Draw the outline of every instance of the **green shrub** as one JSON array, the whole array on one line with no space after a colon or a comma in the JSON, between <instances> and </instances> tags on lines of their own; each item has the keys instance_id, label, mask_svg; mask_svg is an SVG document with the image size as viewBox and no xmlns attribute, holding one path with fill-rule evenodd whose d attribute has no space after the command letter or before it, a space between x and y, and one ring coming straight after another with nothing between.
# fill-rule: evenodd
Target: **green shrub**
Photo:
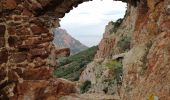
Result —
<instances>
[{"instance_id":1,"label":"green shrub","mask_svg":"<svg viewBox=\"0 0 170 100\"><path fill-rule=\"evenodd\" d=\"M130 49L130 44L131 38L127 36L123 36L118 42L117 45L122 51L126 51Z\"/></svg>"},{"instance_id":2,"label":"green shrub","mask_svg":"<svg viewBox=\"0 0 170 100\"><path fill-rule=\"evenodd\" d=\"M115 70L117 68L121 68L122 66L122 65L119 61L113 60L111 60L107 62L106 65L110 70Z\"/></svg>"},{"instance_id":3,"label":"green shrub","mask_svg":"<svg viewBox=\"0 0 170 100\"><path fill-rule=\"evenodd\" d=\"M121 62L116 60L111 60L106 63L106 67L107 67L114 72L114 80L116 80L118 84L121 84L121 80L122 81L120 77L122 76L123 72L123 67Z\"/></svg>"},{"instance_id":4,"label":"green shrub","mask_svg":"<svg viewBox=\"0 0 170 100\"><path fill-rule=\"evenodd\" d=\"M119 18L121 19L119 19L115 22L111 22L114 27L110 30L110 33L114 33L112 32L116 33L117 31L117 30L121 24L123 20L124 19Z\"/></svg>"},{"instance_id":5,"label":"green shrub","mask_svg":"<svg viewBox=\"0 0 170 100\"><path fill-rule=\"evenodd\" d=\"M87 92L89 89L90 87L91 89L91 81L88 80L84 82L80 87L80 92L83 93Z\"/></svg>"}]
</instances>

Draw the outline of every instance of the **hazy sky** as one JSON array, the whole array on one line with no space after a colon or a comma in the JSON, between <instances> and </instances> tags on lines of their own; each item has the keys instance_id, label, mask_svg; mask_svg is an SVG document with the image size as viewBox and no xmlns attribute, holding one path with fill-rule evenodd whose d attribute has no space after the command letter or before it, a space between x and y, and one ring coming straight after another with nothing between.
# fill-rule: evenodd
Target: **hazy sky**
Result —
<instances>
[{"instance_id":1,"label":"hazy sky","mask_svg":"<svg viewBox=\"0 0 170 100\"><path fill-rule=\"evenodd\" d=\"M104 32L105 27L109 21L115 21L118 19L123 17L126 9L126 4L119 1L107 0L92 0L94 1L86 2L85 2L81 4L77 7L72 10L67 14L66 14L64 18L62 18L60 23L61 27L62 28L67 30L69 34L84 44L90 47L90 46L97 45L100 41Z\"/></svg>"}]
</instances>

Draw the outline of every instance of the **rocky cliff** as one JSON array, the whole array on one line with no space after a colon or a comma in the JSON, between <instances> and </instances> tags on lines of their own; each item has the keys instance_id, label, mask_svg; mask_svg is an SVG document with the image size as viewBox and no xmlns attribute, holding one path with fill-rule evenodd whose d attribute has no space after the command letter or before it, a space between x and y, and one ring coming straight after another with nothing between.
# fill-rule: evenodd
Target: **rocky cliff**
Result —
<instances>
[{"instance_id":1,"label":"rocky cliff","mask_svg":"<svg viewBox=\"0 0 170 100\"><path fill-rule=\"evenodd\" d=\"M88 47L81 43L79 43L81 42L77 40L67 33L67 31L63 29L59 28L58 28L53 31L54 35L54 40L53 41L54 45L58 48L70 48L71 54L72 55L73 55L88 48Z\"/></svg>"},{"instance_id":2,"label":"rocky cliff","mask_svg":"<svg viewBox=\"0 0 170 100\"><path fill-rule=\"evenodd\" d=\"M119 41L121 41L121 40L123 33L119 32L122 31L122 19L120 19L115 22L112 21L108 23L108 24L105 29L102 40L101 41L99 44L99 48L97 52L93 61L87 65L87 67L83 72L81 75L80 80L81 83L83 83L88 80L89 81L91 82L91 87L88 91L87 93L100 93L105 94L114 95L118 96L120 92L120 87L122 84L122 78L121 80L122 74L122 60L124 56L124 54L120 54L124 51L130 49L130 46L127 45L129 45L129 41L122 42L124 43L126 47L129 47L129 48L119 47L117 46ZM114 55L118 54L117 55L117 56ZM121 55L118 55L119 54Z\"/></svg>"},{"instance_id":3,"label":"rocky cliff","mask_svg":"<svg viewBox=\"0 0 170 100\"><path fill-rule=\"evenodd\" d=\"M105 32L102 40L99 45L99 49L94 60L86 69L82 74L80 81L90 80L93 83L91 88L93 91L89 90L88 92L103 92L110 93L110 87L112 87L112 92L114 92L121 97L122 100L142 100L152 98L158 98L164 100L170 99L169 90L170 79L169 75L169 71L170 66L169 61L170 61L169 56L169 51L170 49L168 45L170 42L169 32L170 30L170 9L169 7L170 1L166 0L156 0L158 1L150 0L129 0L127 11L123 21L116 31L114 31L115 23L111 24L111 21L106 28L106 32ZM110 74L110 69L106 69L107 65L111 65L116 68L119 62L122 66L122 76L121 85L117 80L116 85L111 86L104 80L110 78L106 75L111 75L112 80L116 80L115 75L116 74L115 69ZM112 41L114 42L110 42L110 38ZM112 28L113 30L109 29Z\"/></svg>"},{"instance_id":4,"label":"rocky cliff","mask_svg":"<svg viewBox=\"0 0 170 100\"><path fill-rule=\"evenodd\" d=\"M69 93L74 91L74 84L65 80L53 79L52 75L54 63L55 57L55 49L51 42L53 39L51 28L59 26L59 18L63 17L65 13L67 13L74 7L83 2L89 0L17 0L1 0L0 3L0 70L0 98L5 99L9 98L15 100L31 99L33 100L40 96L43 99L49 99L51 100L56 99L58 94ZM119 58L120 53L125 53L123 57L121 55L121 63L123 66L122 85L120 85L119 94L122 100L143 100L153 96L162 100L169 100L170 88L169 83L170 85L170 46L169 48L170 40L170 0L116 0L119 1L127 2L128 4L126 15L118 31L114 31L113 39L107 40L102 40L104 41L101 45L106 43L107 47L105 45L101 46L95 58L107 58L107 56L114 59ZM107 49L113 47L113 50L107 50ZM128 43L128 46L123 42ZM109 46L110 43L114 45ZM107 65L113 64L111 62ZM104 53L106 50L107 54Z\"/></svg>"},{"instance_id":5,"label":"rocky cliff","mask_svg":"<svg viewBox=\"0 0 170 100\"><path fill-rule=\"evenodd\" d=\"M132 32L132 36L131 47L132 47L129 52L125 55L125 57L123 61L123 71L124 73L123 78L122 95L123 99L145 99L153 95L158 98L162 100L165 100L170 99L169 90L168 90L170 82L169 71L168 71L170 67L169 60L170 62L169 55L169 51L170 49L168 45L170 42L169 32L170 28L170 10L169 6L170 2L169 0L143 0L138 3L137 7L135 7L129 6L129 13L128 11L129 16L125 19L130 20L135 20L135 23L131 25L133 30Z\"/></svg>"}]
</instances>

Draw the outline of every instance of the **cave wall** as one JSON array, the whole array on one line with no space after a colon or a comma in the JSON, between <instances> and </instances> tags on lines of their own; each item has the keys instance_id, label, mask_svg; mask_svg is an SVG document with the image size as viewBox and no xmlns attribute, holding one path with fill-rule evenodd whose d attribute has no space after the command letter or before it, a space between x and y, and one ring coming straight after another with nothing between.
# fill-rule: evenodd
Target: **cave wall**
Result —
<instances>
[{"instance_id":1,"label":"cave wall","mask_svg":"<svg viewBox=\"0 0 170 100\"><path fill-rule=\"evenodd\" d=\"M58 92L50 91L45 94L45 93L41 91L45 91L45 87L49 86L54 87L54 85L48 85L52 83L58 84L60 83L55 83L57 79L52 81L48 79L52 79L53 66L55 66L54 61L55 57L49 55L54 53L55 48L51 42L53 40L53 36L51 33L51 29L59 26L59 18L63 17L67 13L74 7L81 3L90 0L21 0L1 0L0 3L0 71L0 88L1 98L14 98L14 100L18 98L23 99L25 94L33 99L37 96L44 93L44 97L48 97L47 93L48 94L54 92L53 95L57 95ZM132 48L126 56L124 60L124 74L122 90L121 91L123 100L136 99L142 99L147 97L152 94L157 96L163 99L169 97L170 71L169 73L170 65L169 63L170 59L170 46L169 48L170 40L169 30L170 28L170 19L169 17L170 13L169 0L119 0L128 3L128 9L126 14L126 18L124 22L126 26L130 26L129 22L135 22L132 25L132 32L130 33L132 37ZM139 75L139 69L140 71L143 65L146 71L143 76ZM35 87L31 90L29 90L28 84L34 84ZM70 87L70 92L73 85L70 85L60 82ZM56 89L62 91L61 86L59 89L56 85ZM141 50L145 53L138 55ZM31 91L32 94L28 93Z\"/></svg>"},{"instance_id":2,"label":"cave wall","mask_svg":"<svg viewBox=\"0 0 170 100\"><path fill-rule=\"evenodd\" d=\"M51 29L59 26L59 18L64 16L66 12L67 12L73 8L73 6L77 6L77 5L86 0L72 0L70 3L70 0L0 0L0 99L5 99L9 98L23 100L26 95L31 99L34 99L40 95L42 96L43 93L38 93L46 88L50 88L55 87L46 93L44 93L44 100L46 95L51 93L57 95L59 91L63 91L59 85L52 86L56 84L60 84L63 86L68 86L67 88L71 90L66 91L67 89L64 90L66 93L73 90L73 84L68 82L63 82L57 79L52 79L54 67L56 64L55 60L59 56L68 56L70 52L69 50L56 50L52 43L53 37ZM30 90L31 84L35 86ZM50 97L49 95L46 97ZM30 93L31 90L31 95Z\"/></svg>"}]
</instances>

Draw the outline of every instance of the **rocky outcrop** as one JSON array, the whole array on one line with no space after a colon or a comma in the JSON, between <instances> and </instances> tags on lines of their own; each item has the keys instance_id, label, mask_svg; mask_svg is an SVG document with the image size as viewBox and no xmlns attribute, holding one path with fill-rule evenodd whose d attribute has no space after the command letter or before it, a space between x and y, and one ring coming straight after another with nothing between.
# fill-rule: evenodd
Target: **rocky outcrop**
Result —
<instances>
[{"instance_id":1,"label":"rocky outcrop","mask_svg":"<svg viewBox=\"0 0 170 100\"><path fill-rule=\"evenodd\" d=\"M44 100L57 100L60 96L64 95L68 95L70 93L74 93L75 91L75 84L72 82L66 80L60 79L54 79L50 80L28 80L24 81L21 83L17 84L17 90L16 88L17 93L18 94L14 96L10 99L15 100L35 100L39 99Z\"/></svg>"},{"instance_id":2,"label":"rocky outcrop","mask_svg":"<svg viewBox=\"0 0 170 100\"><path fill-rule=\"evenodd\" d=\"M114 27L113 22L109 22L105 29L105 31L103 35L103 37L98 46L99 50L98 49L96 56L95 54L95 59L100 58L104 58L108 56L110 53L111 55L111 50L112 50L115 43L115 38L112 34L111 36L112 32L111 32L113 28Z\"/></svg>"},{"instance_id":3,"label":"rocky outcrop","mask_svg":"<svg viewBox=\"0 0 170 100\"><path fill-rule=\"evenodd\" d=\"M105 29L105 32L101 41L99 44L99 47L94 59L91 63L88 64L86 68L82 73L79 80L82 84L87 80L91 82L91 86L87 93L98 93L102 94L113 95L119 97L120 97L120 90L122 79L121 80L122 74L122 60L124 57L126 53L121 53L126 51L126 49L124 49L124 46L119 46L119 41L122 41L122 36L125 35L123 30L121 28L125 27L123 26L125 25L121 23L122 19L120 19L116 22L109 22ZM129 45L129 42L125 41L122 42L126 45ZM120 70L120 72L116 72L118 71L116 70ZM117 67L121 67L119 68L117 69ZM128 49L130 49L129 47Z\"/></svg>"},{"instance_id":4,"label":"rocky outcrop","mask_svg":"<svg viewBox=\"0 0 170 100\"><path fill-rule=\"evenodd\" d=\"M91 82L91 86L89 90L88 89L87 93L95 93L102 94L113 95L117 97L121 97L119 95L119 91L120 87L117 83L115 78L114 78L116 73L113 72L114 69L110 69L107 65L107 63L110 61L107 59L105 59L105 61L101 63L101 62L96 61L96 60L87 65L87 67L83 72L81 75L80 80L79 79L80 83L81 84L85 84L83 83L87 81L87 80Z\"/></svg>"},{"instance_id":5,"label":"rocky outcrop","mask_svg":"<svg viewBox=\"0 0 170 100\"><path fill-rule=\"evenodd\" d=\"M89 80L93 82L95 80L101 80L102 77L97 78L97 74L94 73L101 73L97 70L102 69L99 71L104 71L104 69L99 68L103 63L104 59L111 59L117 56L122 53L126 53L122 58L121 56L123 67L123 78L121 88L119 92L122 100L140 100L152 98L158 98L164 100L169 99L169 72L168 70L170 65L168 62L170 61L169 56L169 46L168 46L170 38L168 34L170 29L169 24L170 24L169 11L169 1L161 0L156 1L152 0L129 0L128 8L124 19L122 23L118 29L109 36L110 38L115 40L113 44L109 47L107 46L112 43L107 44L101 41L98 52L94 61L100 61L100 64L97 65L93 64L89 65L86 70L82 73L82 80ZM105 84L99 81L100 86L97 89L101 88ZM105 37L104 35L103 39L104 41Z\"/></svg>"},{"instance_id":6,"label":"rocky outcrop","mask_svg":"<svg viewBox=\"0 0 170 100\"><path fill-rule=\"evenodd\" d=\"M127 23L125 19L122 23L123 19L119 19L115 22L111 21L111 23L110 21L106 27L105 26L105 31L103 35L103 37L100 43L99 44L99 51L98 49L96 56L95 54L95 59L106 58L110 58L114 55L115 55L126 52L127 51L131 48L130 46L131 36L132 28L129 28L131 27L127 26ZM134 22L129 22L129 24L133 23Z\"/></svg>"},{"instance_id":7,"label":"rocky outcrop","mask_svg":"<svg viewBox=\"0 0 170 100\"><path fill-rule=\"evenodd\" d=\"M123 60L124 66L124 77L122 91L123 89L123 94L122 99L126 100L133 99L143 99L151 97L149 96L154 96L160 99L164 100L169 99L169 91L167 91L169 82L169 71L166 71L170 68L168 67L170 66L168 62L170 61L168 52L170 48L166 45L170 43L169 38L170 40L169 33L169 28L170 30L169 23L170 25L169 16L169 1L163 0L154 1L150 0L143 0L145 1L140 1L136 8L130 7L129 13L129 17L126 18L134 19L132 13L136 12L137 13L136 17L136 21L134 25L134 30L132 33L132 45L133 47L128 53L125 57L124 62Z\"/></svg>"}]
</instances>

